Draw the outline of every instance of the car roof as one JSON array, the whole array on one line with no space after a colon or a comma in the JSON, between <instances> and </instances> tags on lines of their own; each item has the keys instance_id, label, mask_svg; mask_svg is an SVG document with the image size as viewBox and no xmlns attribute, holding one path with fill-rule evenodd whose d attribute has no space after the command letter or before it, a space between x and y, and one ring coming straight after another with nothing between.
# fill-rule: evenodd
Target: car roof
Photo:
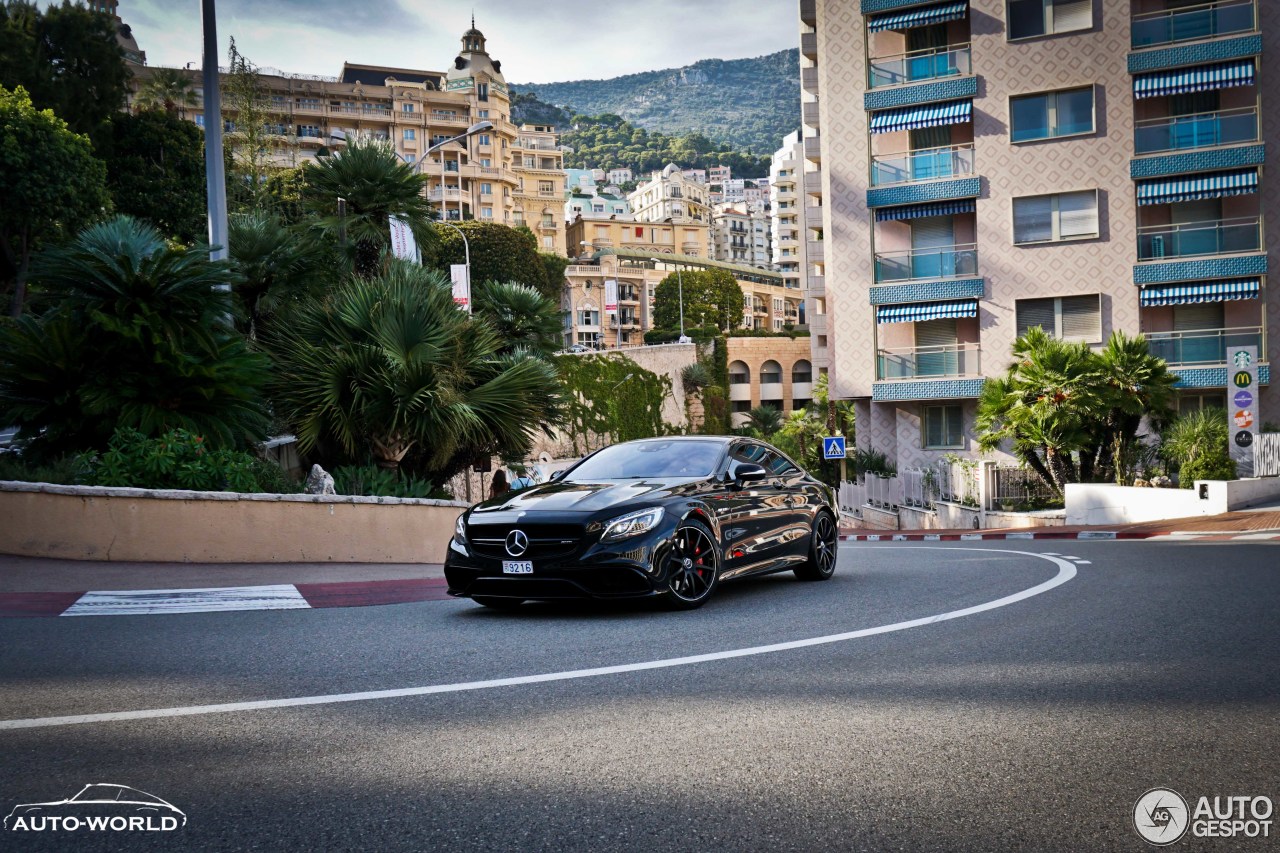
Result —
<instances>
[{"instance_id":1,"label":"car roof","mask_svg":"<svg viewBox=\"0 0 1280 853\"><path fill-rule=\"evenodd\" d=\"M695 442L699 441L704 442L714 442L724 444L728 443L741 437L738 436L707 435L674 435L670 436L658 436L632 440L632 441L622 443L639 443L660 441Z\"/></svg>"}]
</instances>

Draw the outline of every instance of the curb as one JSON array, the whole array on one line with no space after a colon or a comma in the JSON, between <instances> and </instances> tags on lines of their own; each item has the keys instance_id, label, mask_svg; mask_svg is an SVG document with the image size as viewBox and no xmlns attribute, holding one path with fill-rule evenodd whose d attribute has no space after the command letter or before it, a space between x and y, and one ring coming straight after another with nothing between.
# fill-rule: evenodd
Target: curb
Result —
<instances>
[{"instance_id":1,"label":"curb","mask_svg":"<svg viewBox=\"0 0 1280 853\"><path fill-rule=\"evenodd\" d=\"M853 542L905 541L998 541L1021 540L1135 540L1171 535L1174 531L1084 531L987 533L919 533L841 534L838 540Z\"/></svg>"}]
</instances>

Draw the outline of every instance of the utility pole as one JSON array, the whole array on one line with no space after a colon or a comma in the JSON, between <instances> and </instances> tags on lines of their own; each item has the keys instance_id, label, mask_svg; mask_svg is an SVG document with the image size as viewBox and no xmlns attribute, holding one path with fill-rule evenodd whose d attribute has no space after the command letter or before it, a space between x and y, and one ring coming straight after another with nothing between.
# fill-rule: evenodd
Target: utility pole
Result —
<instances>
[{"instance_id":1,"label":"utility pole","mask_svg":"<svg viewBox=\"0 0 1280 853\"><path fill-rule=\"evenodd\" d=\"M205 154L209 244L214 247L210 257L215 260L225 260L228 256L227 241L228 223L223 141L223 129L220 104L220 82L218 66L219 55L216 28L215 0L201 0L203 31L203 67ZM229 292L231 284L222 284L218 288Z\"/></svg>"}]
</instances>

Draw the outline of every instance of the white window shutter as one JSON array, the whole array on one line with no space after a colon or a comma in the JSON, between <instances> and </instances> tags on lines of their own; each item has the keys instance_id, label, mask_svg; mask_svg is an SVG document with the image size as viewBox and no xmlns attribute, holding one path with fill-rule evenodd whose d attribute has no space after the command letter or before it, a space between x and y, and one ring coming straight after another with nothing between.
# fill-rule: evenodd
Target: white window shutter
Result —
<instances>
[{"instance_id":1,"label":"white window shutter","mask_svg":"<svg viewBox=\"0 0 1280 853\"><path fill-rule=\"evenodd\" d=\"M1088 29L1092 27L1092 0L1052 0L1051 19L1051 31L1057 33Z\"/></svg>"},{"instance_id":2,"label":"white window shutter","mask_svg":"<svg viewBox=\"0 0 1280 853\"><path fill-rule=\"evenodd\" d=\"M1099 232L1099 223L1096 192L1088 191L1084 192L1063 194L1059 196L1060 235L1061 239L1096 236Z\"/></svg>"},{"instance_id":3,"label":"white window shutter","mask_svg":"<svg viewBox=\"0 0 1280 853\"><path fill-rule=\"evenodd\" d=\"M1052 216L1052 196L1039 196L1013 200L1014 218L1014 243L1027 243L1053 240Z\"/></svg>"},{"instance_id":4,"label":"white window shutter","mask_svg":"<svg viewBox=\"0 0 1280 853\"><path fill-rule=\"evenodd\" d=\"M1100 297L1096 295L1065 297L1061 299L1062 340L1079 340L1093 342L1101 340L1100 306Z\"/></svg>"}]
</instances>

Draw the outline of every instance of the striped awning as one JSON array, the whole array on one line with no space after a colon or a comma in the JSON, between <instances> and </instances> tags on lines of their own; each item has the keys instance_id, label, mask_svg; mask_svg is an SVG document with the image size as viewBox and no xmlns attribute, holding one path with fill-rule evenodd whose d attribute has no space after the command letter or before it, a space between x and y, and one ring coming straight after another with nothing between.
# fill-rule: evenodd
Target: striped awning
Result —
<instances>
[{"instance_id":1,"label":"striped awning","mask_svg":"<svg viewBox=\"0 0 1280 853\"><path fill-rule=\"evenodd\" d=\"M926 217L950 215L976 212L976 201L972 199L961 199L882 208L875 210L875 221L892 221L913 219Z\"/></svg>"},{"instance_id":2,"label":"striped awning","mask_svg":"<svg viewBox=\"0 0 1280 853\"><path fill-rule=\"evenodd\" d=\"M1257 168L1239 171L1211 173L1137 182L1137 203L1141 206L1250 194L1257 192L1259 185Z\"/></svg>"},{"instance_id":3,"label":"striped awning","mask_svg":"<svg viewBox=\"0 0 1280 853\"><path fill-rule=\"evenodd\" d=\"M1143 288L1140 294L1140 306L1147 307L1254 299L1259 297L1261 283L1259 279L1241 279L1158 285L1154 285Z\"/></svg>"},{"instance_id":4,"label":"striped awning","mask_svg":"<svg viewBox=\"0 0 1280 853\"><path fill-rule=\"evenodd\" d=\"M882 133L962 123L970 121L972 116L972 100L964 100L878 111L872 115L870 129L872 133Z\"/></svg>"},{"instance_id":5,"label":"striped awning","mask_svg":"<svg viewBox=\"0 0 1280 853\"><path fill-rule=\"evenodd\" d=\"M870 18L867 25L870 32L877 32L887 30L899 30L920 27L957 20L964 18L968 11L968 0L959 0L955 2L948 2Z\"/></svg>"},{"instance_id":6,"label":"striped awning","mask_svg":"<svg viewBox=\"0 0 1280 853\"><path fill-rule=\"evenodd\" d=\"M978 313L977 301L973 300L956 300L952 301L878 306L876 320L880 324L923 321L936 319L967 318L976 317Z\"/></svg>"},{"instance_id":7,"label":"striped awning","mask_svg":"<svg viewBox=\"0 0 1280 853\"><path fill-rule=\"evenodd\" d=\"M1255 62L1252 58L1225 63L1177 69L1135 76L1133 83L1135 98L1140 99L1250 85L1255 82Z\"/></svg>"}]
</instances>

